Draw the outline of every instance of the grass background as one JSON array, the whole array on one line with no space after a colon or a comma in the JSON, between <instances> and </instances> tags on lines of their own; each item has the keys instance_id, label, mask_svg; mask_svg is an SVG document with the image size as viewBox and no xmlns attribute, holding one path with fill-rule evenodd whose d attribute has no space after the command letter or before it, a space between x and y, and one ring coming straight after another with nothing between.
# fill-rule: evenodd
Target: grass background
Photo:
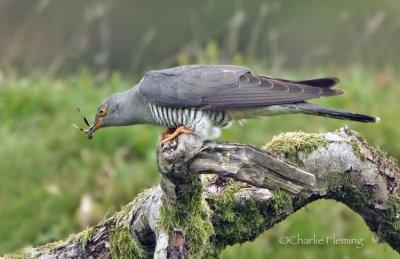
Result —
<instances>
[{"instance_id":1,"label":"grass background","mask_svg":"<svg viewBox=\"0 0 400 259\"><path fill-rule=\"evenodd\" d=\"M88 141L82 134L71 127L70 122L81 123L80 117L75 108L79 106L89 117L93 116L99 102L113 92L125 90L139 80L116 73L99 80L85 69L78 73L61 79L39 73L26 76L12 74L0 80L0 255L30 245L37 245L63 238L115 213L120 207L133 199L138 192L157 183L158 179L155 157L155 147L161 128L145 126L110 128L99 131L92 141ZM243 127L236 124L223 132L221 140L246 143L262 147L275 134L287 131L325 132L337 129L345 124L361 133L371 144L378 145L396 158L400 158L399 108L400 90L394 82L400 81L400 74L390 70L378 74L365 71L357 67L344 70L331 70L328 74L340 76L343 82L339 85L346 90L346 95L318 100L314 102L334 107L376 115L382 118L380 124L363 124L302 115L288 115L247 121ZM370 255L376 258L397 258L397 254L385 244L378 244L359 216L344 206L332 201L318 201L301 210L254 241L228 248L223 254L223 258L286 258L296 256L303 258L363 258ZM339 237L363 239L364 247L358 249L351 245L297 246L281 245L278 240L282 236L298 235L310 239L314 234L323 238L335 234ZM292 78L316 77L326 74L322 71L282 72L274 75ZM269 70L261 66L253 65L254 70L260 73L269 74Z\"/></svg>"}]
</instances>

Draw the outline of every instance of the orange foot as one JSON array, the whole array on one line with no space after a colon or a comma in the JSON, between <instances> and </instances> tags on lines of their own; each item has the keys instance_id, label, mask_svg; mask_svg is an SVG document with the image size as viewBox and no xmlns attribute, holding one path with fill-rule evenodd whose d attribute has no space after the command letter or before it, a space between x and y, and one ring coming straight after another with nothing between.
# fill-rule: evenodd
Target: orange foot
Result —
<instances>
[{"instance_id":1,"label":"orange foot","mask_svg":"<svg viewBox=\"0 0 400 259\"><path fill-rule=\"evenodd\" d=\"M166 129L162 136L161 145L162 146L168 142L172 141L180 135L185 133L188 134L193 134L193 132L184 126L180 126L176 128L170 128Z\"/></svg>"}]
</instances>

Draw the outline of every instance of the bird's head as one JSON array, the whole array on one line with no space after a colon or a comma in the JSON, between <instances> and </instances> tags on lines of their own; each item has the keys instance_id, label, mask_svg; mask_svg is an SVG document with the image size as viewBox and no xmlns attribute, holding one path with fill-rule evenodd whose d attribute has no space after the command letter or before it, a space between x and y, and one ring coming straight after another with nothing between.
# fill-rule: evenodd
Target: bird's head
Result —
<instances>
[{"instance_id":1,"label":"bird's head","mask_svg":"<svg viewBox=\"0 0 400 259\"><path fill-rule=\"evenodd\" d=\"M91 139L93 136L94 132L101 128L111 126L118 126L127 125L128 111L124 97L122 93L117 93L112 95L107 98L98 106L94 120L93 124L85 131L88 138Z\"/></svg>"}]
</instances>

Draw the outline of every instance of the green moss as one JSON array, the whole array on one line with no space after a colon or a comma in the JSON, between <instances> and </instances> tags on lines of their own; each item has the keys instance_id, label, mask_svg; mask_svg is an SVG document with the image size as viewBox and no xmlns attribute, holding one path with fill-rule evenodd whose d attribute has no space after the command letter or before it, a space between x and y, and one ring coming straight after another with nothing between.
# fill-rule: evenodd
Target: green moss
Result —
<instances>
[{"instance_id":1,"label":"green moss","mask_svg":"<svg viewBox=\"0 0 400 259\"><path fill-rule=\"evenodd\" d=\"M129 220L130 212L131 212L133 207L136 202L136 198L134 201L127 204L128 205L123 206L121 210L116 213L113 217L114 220L118 223L124 222Z\"/></svg>"},{"instance_id":2,"label":"green moss","mask_svg":"<svg viewBox=\"0 0 400 259\"><path fill-rule=\"evenodd\" d=\"M46 254L49 254L56 250L61 249L67 245L73 243L80 243L82 239L83 241L83 236L85 235L86 231L80 233L71 235L67 238L64 240L48 243L44 245L38 247L32 248L27 248L22 251L17 252L13 254L5 255L4 258L7 259L15 259L28 258L28 256L26 255L32 254L36 254L34 255L38 256Z\"/></svg>"},{"instance_id":3,"label":"green moss","mask_svg":"<svg viewBox=\"0 0 400 259\"><path fill-rule=\"evenodd\" d=\"M365 158L365 157L361 151L359 144L358 144L357 140L354 139L350 141L350 144L355 155L361 159L362 160L366 159Z\"/></svg>"},{"instance_id":4,"label":"green moss","mask_svg":"<svg viewBox=\"0 0 400 259\"><path fill-rule=\"evenodd\" d=\"M34 248L34 249L40 251L44 254L46 254L56 250L60 248L65 246L70 240L75 238L76 235L71 235L65 240L58 241L50 243L48 243L44 245L37 248L38 249Z\"/></svg>"},{"instance_id":5,"label":"green moss","mask_svg":"<svg viewBox=\"0 0 400 259\"><path fill-rule=\"evenodd\" d=\"M202 197L202 185L200 181L193 188L193 192L189 192L185 197L180 197L175 201L160 208L160 215L158 223L160 227L164 229L168 233L172 233L173 229L177 228L181 230L187 242L190 257L197 258L205 257L206 252L206 248L210 245L209 240L214 232L210 217L211 212L207 204Z\"/></svg>"},{"instance_id":6,"label":"green moss","mask_svg":"<svg viewBox=\"0 0 400 259\"><path fill-rule=\"evenodd\" d=\"M378 147L374 147L369 145L365 138L364 138L357 132L352 130L348 130L348 133L352 136L356 138L356 140L352 139L350 143L355 154L362 159L365 159L365 156L362 151L360 147L360 143L361 144L367 147L371 152L374 157L378 157L385 158L385 159L381 161L379 161L384 163L383 167L387 168L387 167L392 169L396 171L399 171L398 162L396 159L384 151L383 151Z\"/></svg>"},{"instance_id":7,"label":"green moss","mask_svg":"<svg viewBox=\"0 0 400 259\"><path fill-rule=\"evenodd\" d=\"M82 245L83 248L85 248L93 238L97 231L98 230L94 227L90 227L83 231L79 237L79 241Z\"/></svg>"},{"instance_id":8,"label":"green moss","mask_svg":"<svg viewBox=\"0 0 400 259\"><path fill-rule=\"evenodd\" d=\"M370 147L371 149L375 154L375 156L385 158L380 161L381 165L383 168L391 170L395 172L399 172L400 170L398 163L398 162L395 158L391 156L386 152L382 150L378 147Z\"/></svg>"},{"instance_id":9,"label":"green moss","mask_svg":"<svg viewBox=\"0 0 400 259\"><path fill-rule=\"evenodd\" d=\"M240 188L240 184L233 182L226 186L223 194L211 198L215 215L219 218L215 219L223 225L223 226L219 228L215 234L215 238L220 245L216 249L217 252L222 250L228 245L232 245L238 243L242 243L246 241L253 240L261 233L264 231L265 225L265 219L262 207L255 199L249 199L245 201L246 205L238 205L234 200L234 195Z\"/></svg>"},{"instance_id":10,"label":"green moss","mask_svg":"<svg viewBox=\"0 0 400 259\"><path fill-rule=\"evenodd\" d=\"M393 225L398 231L397 232L399 236L399 243L400 241L400 196L398 195L394 195L390 197L387 204L387 217L386 217Z\"/></svg>"},{"instance_id":11,"label":"green moss","mask_svg":"<svg viewBox=\"0 0 400 259\"><path fill-rule=\"evenodd\" d=\"M368 202L368 197L364 190L361 189L362 187L351 186L353 185L347 186L348 185L344 186L337 192L336 197L343 202L351 207L356 206L362 207L363 206Z\"/></svg>"},{"instance_id":12,"label":"green moss","mask_svg":"<svg viewBox=\"0 0 400 259\"><path fill-rule=\"evenodd\" d=\"M400 218L400 196L396 195L394 195L390 197L388 201L388 206L387 204L388 209L387 209L390 213L390 214L394 216L394 218Z\"/></svg>"},{"instance_id":13,"label":"green moss","mask_svg":"<svg viewBox=\"0 0 400 259\"><path fill-rule=\"evenodd\" d=\"M272 205L275 211L275 213L277 212L281 213L285 213L287 214L293 211L293 200L294 196L288 193L281 190L274 190L272 192L274 196L274 201L273 205Z\"/></svg>"},{"instance_id":14,"label":"green moss","mask_svg":"<svg viewBox=\"0 0 400 259\"><path fill-rule=\"evenodd\" d=\"M110 230L110 253L112 258L148 258L149 254L136 242L138 241L133 240L130 232L129 225L125 224L121 225L117 224Z\"/></svg>"},{"instance_id":15,"label":"green moss","mask_svg":"<svg viewBox=\"0 0 400 259\"><path fill-rule=\"evenodd\" d=\"M394 248L399 252L400 246L400 195L394 195L389 198L387 205L387 209L380 230L381 234L385 240L387 242Z\"/></svg>"},{"instance_id":16,"label":"green moss","mask_svg":"<svg viewBox=\"0 0 400 259\"><path fill-rule=\"evenodd\" d=\"M283 133L277 136L273 137L272 141L266 144L263 149L282 154L286 158L290 160L290 161L299 165L305 164L299 156L300 153L308 154L314 151L321 146L325 146L328 142L322 134L312 134L301 132L291 132L289 133Z\"/></svg>"},{"instance_id":17,"label":"green moss","mask_svg":"<svg viewBox=\"0 0 400 259\"><path fill-rule=\"evenodd\" d=\"M122 208L121 211L117 212L112 219L113 225L110 230L109 233L110 253L112 258L147 258L151 255L137 242L138 241L133 239L130 231L131 211L135 203L145 195L152 190L146 190L137 196L133 201Z\"/></svg>"},{"instance_id":18,"label":"green moss","mask_svg":"<svg viewBox=\"0 0 400 259\"><path fill-rule=\"evenodd\" d=\"M340 171L335 171L337 172L332 172L326 175L326 179L328 190L335 190L339 188L340 188L346 184L348 179L348 175L346 172Z\"/></svg>"},{"instance_id":19,"label":"green moss","mask_svg":"<svg viewBox=\"0 0 400 259\"><path fill-rule=\"evenodd\" d=\"M27 258L26 254L22 252L17 252L17 253L6 255L3 257L1 258L8 259L23 259Z\"/></svg>"}]
</instances>

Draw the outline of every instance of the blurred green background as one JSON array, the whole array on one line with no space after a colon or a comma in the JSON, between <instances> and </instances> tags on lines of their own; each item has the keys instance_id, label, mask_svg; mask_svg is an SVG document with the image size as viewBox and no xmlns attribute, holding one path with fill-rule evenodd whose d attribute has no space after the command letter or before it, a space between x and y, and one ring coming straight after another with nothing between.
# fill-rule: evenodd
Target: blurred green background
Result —
<instances>
[{"instance_id":1,"label":"blurred green background","mask_svg":"<svg viewBox=\"0 0 400 259\"><path fill-rule=\"evenodd\" d=\"M346 95L322 99L315 102L339 108L377 115L383 120L377 125L353 123L300 115L291 115L247 122L244 126L234 125L223 133L221 140L263 145L275 134L287 131L323 132L337 129L345 123L362 134L369 142L380 147L396 158L400 159L400 89L398 83L400 79L400 0L312 1L206 0L202 1L124 0L107 1L49 0L2 0L0 4L0 255L26 246L37 245L63 238L113 214L123 205L132 200L139 191L158 183L155 153L156 144L161 128L142 126L106 129L99 132L92 141L87 141L84 136L70 126L71 122L80 123L80 118L76 111L78 105L88 116L92 117L99 102L113 92L124 90L138 82L145 71L192 63L225 63L250 66L255 72L294 79L333 75L340 76ZM400 257L388 246L377 242L360 217L341 204L328 200L313 203L253 241L227 248L223 253L222 258L321 258L396 258ZM298 235L304 238L335 236L342 238L362 239L364 246L358 249L353 245L284 245L279 243L279 237Z\"/></svg>"}]
</instances>

